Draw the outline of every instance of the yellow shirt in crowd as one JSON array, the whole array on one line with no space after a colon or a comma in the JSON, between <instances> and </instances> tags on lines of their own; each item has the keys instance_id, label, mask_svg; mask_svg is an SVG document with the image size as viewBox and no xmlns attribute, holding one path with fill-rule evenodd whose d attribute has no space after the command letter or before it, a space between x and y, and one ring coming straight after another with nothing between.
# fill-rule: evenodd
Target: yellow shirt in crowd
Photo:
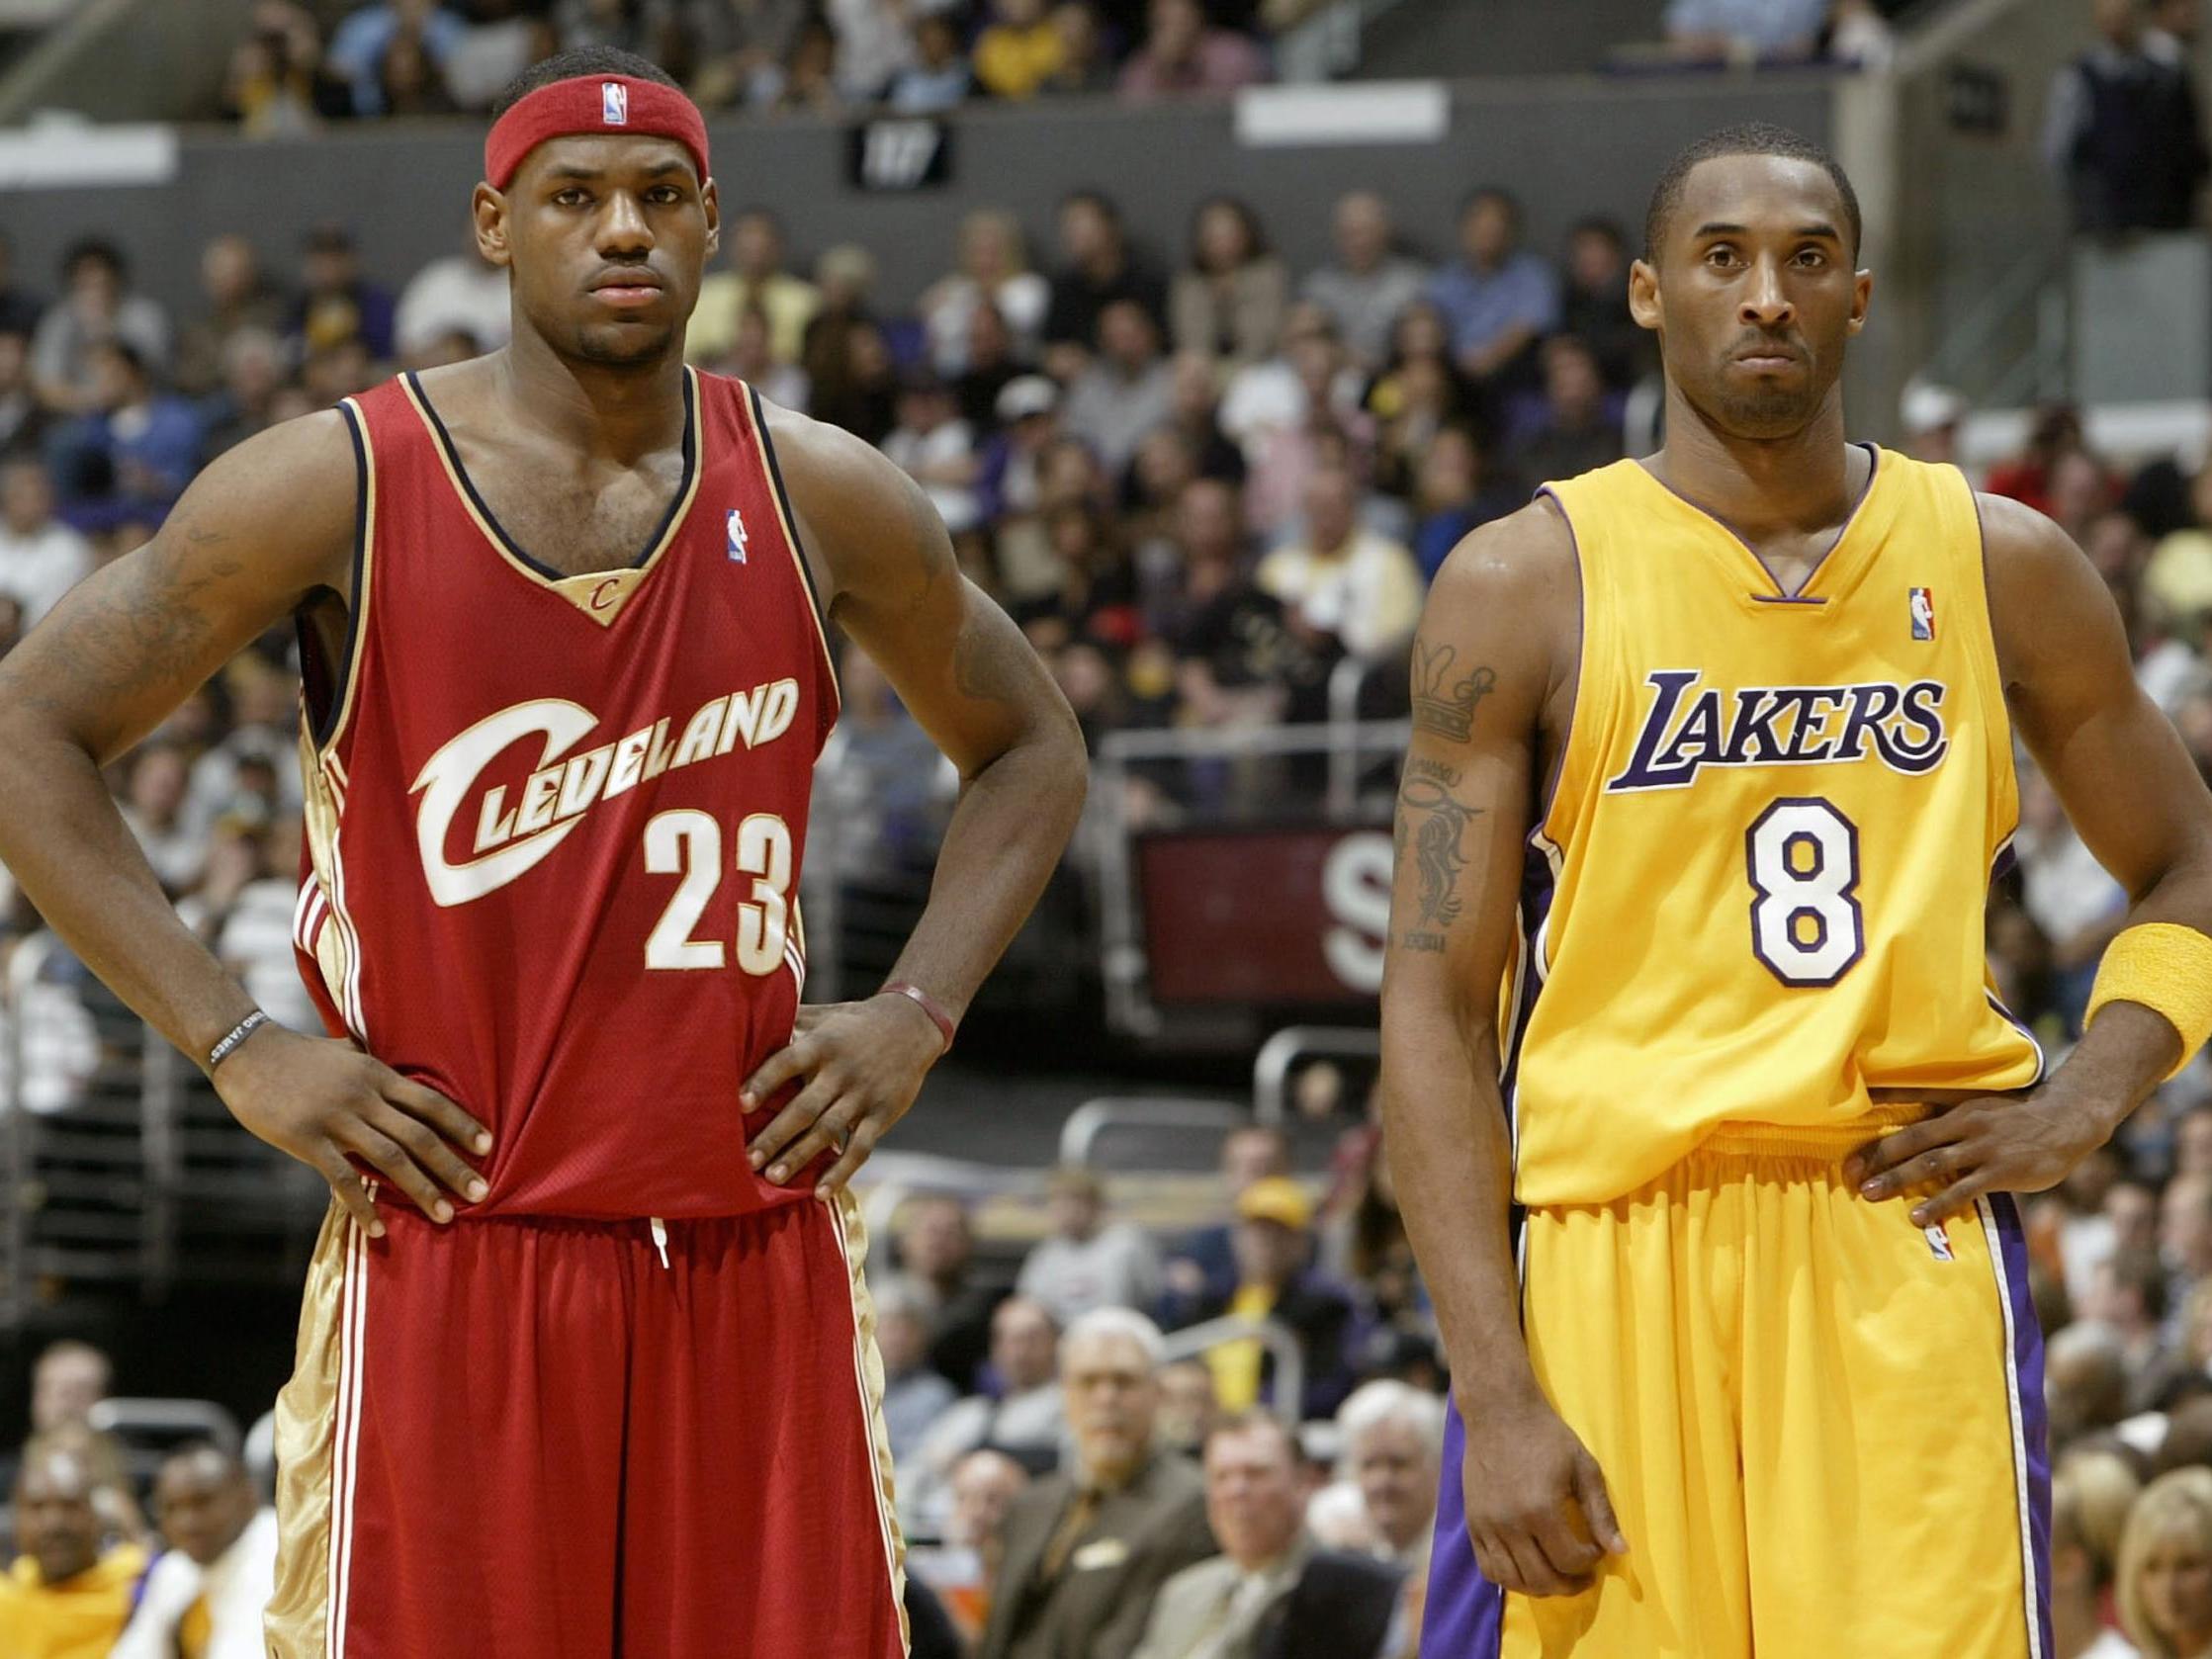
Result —
<instances>
[{"instance_id":1,"label":"yellow shirt in crowd","mask_svg":"<svg viewBox=\"0 0 2212 1659\"><path fill-rule=\"evenodd\" d=\"M52 1586L46 1585L35 1559L23 1556L0 1582L0 1652L12 1659L106 1659L129 1618L134 1592L148 1565L144 1550L128 1543L109 1552L86 1571Z\"/></svg>"},{"instance_id":2,"label":"yellow shirt in crowd","mask_svg":"<svg viewBox=\"0 0 2212 1659\"><path fill-rule=\"evenodd\" d=\"M1257 1339L1244 1339L1216 1345L1202 1355L1213 1376L1216 1397L1223 1412L1229 1415L1248 1410L1259 1401L1265 1350ZM1242 1285L1235 1291L1225 1311L1228 1315L1258 1322L1268 1319L1277 1298L1266 1286Z\"/></svg>"},{"instance_id":3,"label":"yellow shirt in crowd","mask_svg":"<svg viewBox=\"0 0 2212 1659\"><path fill-rule=\"evenodd\" d=\"M1059 30L1047 20L1025 28L997 25L984 30L975 46L974 63L977 81L995 96L1016 99L1031 97L1045 81L1064 67L1065 45Z\"/></svg>"}]
</instances>

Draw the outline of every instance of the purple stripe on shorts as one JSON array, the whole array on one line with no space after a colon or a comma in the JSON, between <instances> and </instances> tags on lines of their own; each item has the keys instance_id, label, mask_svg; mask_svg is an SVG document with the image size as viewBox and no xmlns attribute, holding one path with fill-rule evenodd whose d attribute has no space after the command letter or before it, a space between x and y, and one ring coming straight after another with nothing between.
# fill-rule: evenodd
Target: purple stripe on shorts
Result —
<instances>
[{"instance_id":1,"label":"purple stripe on shorts","mask_svg":"<svg viewBox=\"0 0 2212 1659\"><path fill-rule=\"evenodd\" d=\"M2013 1348L2010 1357L2018 1394L2022 1446L2015 1448L2026 1470L2029 1546L2024 1564L2033 1575L2032 1593L2040 1638L2034 1652L2050 1659L2055 1654L2050 1602L2051 1468L2044 1384L2043 1342L2030 1291L2030 1262L2022 1224L2015 1200L2009 1193L1996 1193L1988 1198L1998 1238L2005 1292L2008 1296Z\"/></svg>"},{"instance_id":2,"label":"purple stripe on shorts","mask_svg":"<svg viewBox=\"0 0 2212 1659\"><path fill-rule=\"evenodd\" d=\"M1465 1435L1456 1402L1450 1402L1427 1594L1419 1653L1420 1659L1501 1659L1504 1592L1481 1577L1466 1530L1461 1483Z\"/></svg>"}]
</instances>

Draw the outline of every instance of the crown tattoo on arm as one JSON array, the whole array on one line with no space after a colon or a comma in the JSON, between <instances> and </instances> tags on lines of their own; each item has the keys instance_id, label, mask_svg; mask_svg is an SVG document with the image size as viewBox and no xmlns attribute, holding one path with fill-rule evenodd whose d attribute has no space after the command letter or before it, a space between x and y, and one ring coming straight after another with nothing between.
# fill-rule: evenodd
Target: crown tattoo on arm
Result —
<instances>
[{"instance_id":1,"label":"crown tattoo on arm","mask_svg":"<svg viewBox=\"0 0 2212 1659\"><path fill-rule=\"evenodd\" d=\"M1416 641L1412 702L1413 721L1416 728L1463 742L1469 738L1474 710L1481 698L1495 689L1496 677L1491 668L1481 665L1455 679L1457 653L1451 645L1425 646Z\"/></svg>"}]
</instances>

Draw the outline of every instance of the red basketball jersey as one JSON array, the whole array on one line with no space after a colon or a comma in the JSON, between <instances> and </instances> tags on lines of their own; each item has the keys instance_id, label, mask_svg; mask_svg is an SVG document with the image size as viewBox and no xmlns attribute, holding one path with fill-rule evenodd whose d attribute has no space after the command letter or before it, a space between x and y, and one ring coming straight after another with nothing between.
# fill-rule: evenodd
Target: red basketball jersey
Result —
<instances>
[{"instance_id":1,"label":"red basketball jersey","mask_svg":"<svg viewBox=\"0 0 2212 1659\"><path fill-rule=\"evenodd\" d=\"M493 1130L483 1213L692 1217L748 1212L803 1195L764 1182L749 1168L739 1086L791 1032L806 966L798 892L813 766L836 715L837 695L821 619L755 397L736 380L688 372L682 485L648 549L608 549L608 569L565 577L513 544L481 499L419 380L407 375L343 403L362 474L351 635L342 664L328 665L308 641L303 742L308 852L295 933L305 975L330 1025L402 1074L445 1093Z\"/></svg>"}]
</instances>

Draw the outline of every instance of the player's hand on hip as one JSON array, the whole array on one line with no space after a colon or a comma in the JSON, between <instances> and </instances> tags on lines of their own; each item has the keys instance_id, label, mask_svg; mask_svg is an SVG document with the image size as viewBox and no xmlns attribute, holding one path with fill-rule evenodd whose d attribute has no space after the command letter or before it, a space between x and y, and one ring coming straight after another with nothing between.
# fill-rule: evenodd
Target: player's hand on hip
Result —
<instances>
[{"instance_id":1,"label":"player's hand on hip","mask_svg":"<svg viewBox=\"0 0 2212 1659\"><path fill-rule=\"evenodd\" d=\"M236 1119L254 1135L315 1169L328 1182L335 1197L374 1238L386 1232L365 1183L349 1159L357 1159L379 1171L435 1222L448 1223L455 1213L446 1191L473 1202L486 1196L487 1184L457 1148L481 1155L490 1150L491 1138L486 1128L448 1098L398 1074L348 1041L309 1036L271 1023L261 1028L216 1069L213 1079L219 1094Z\"/></svg>"},{"instance_id":2,"label":"player's hand on hip","mask_svg":"<svg viewBox=\"0 0 2212 1659\"><path fill-rule=\"evenodd\" d=\"M1568 1596L1588 1589L1606 1556L1628 1554L1599 1464L1547 1401L1532 1392L1526 1399L1486 1403L1478 1413L1464 1414L1466 1435L1462 1473L1463 1504L1469 1540L1484 1578L1506 1590L1532 1596Z\"/></svg>"},{"instance_id":3,"label":"player's hand on hip","mask_svg":"<svg viewBox=\"0 0 2212 1659\"><path fill-rule=\"evenodd\" d=\"M1924 1194L1909 1214L1914 1226L1932 1226L1970 1209L1981 1195L1993 1191L2042 1191L2057 1184L2105 1138L2098 1114L2076 1093L2055 1081L2030 1096L1991 1095L1969 1097L1862 1147L1845 1161L1844 1179L1874 1201L1917 1191Z\"/></svg>"},{"instance_id":4,"label":"player's hand on hip","mask_svg":"<svg viewBox=\"0 0 2212 1659\"><path fill-rule=\"evenodd\" d=\"M943 1038L926 1011L902 995L882 994L862 1002L801 1006L790 1043L767 1059L743 1087L739 1102L747 1115L757 1113L786 1085L805 1079L796 1095L751 1140L751 1163L772 1182L788 1181L827 1149L839 1155L816 1186L824 1194L851 1179L886 1131L908 1112L929 1068L943 1051Z\"/></svg>"}]
</instances>

